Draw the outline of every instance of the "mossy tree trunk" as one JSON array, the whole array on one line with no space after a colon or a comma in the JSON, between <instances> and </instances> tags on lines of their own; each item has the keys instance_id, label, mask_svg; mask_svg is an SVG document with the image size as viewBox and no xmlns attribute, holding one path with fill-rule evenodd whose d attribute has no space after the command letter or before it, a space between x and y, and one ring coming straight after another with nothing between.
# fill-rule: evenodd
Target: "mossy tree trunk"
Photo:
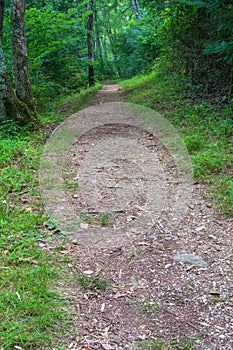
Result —
<instances>
[{"instance_id":1,"label":"mossy tree trunk","mask_svg":"<svg viewBox=\"0 0 233 350\"><path fill-rule=\"evenodd\" d=\"M20 125L31 124L35 124L36 120L35 118L35 114L31 112L27 105L20 101L16 96L13 89L7 70L5 62L3 53L1 39L0 42L0 120L12 120L16 122Z\"/></svg>"},{"instance_id":2,"label":"mossy tree trunk","mask_svg":"<svg viewBox=\"0 0 233 350\"><path fill-rule=\"evenodd\" d=\"M26 38L24 24L25 4L25 0L11 0L11 13L12 35L12 43L13 63L13 67L15 82L16 93L19 100L27 105L31 112L32 118L35 117L35 106L33 98L32 89L30 79L29 69L28 64L28 60L26 44Z\"/></svg>"},{"instance_id":3,"label":"mossy tree trunk","mask_svg":"<svg viewBox=\"0 0 233 350\"><path fill-rule=\"evenodd\" d=\"M4 0L0 0L0 123L1 119L6 120L12 120L16 122L21 125L30 124L36 124L37 120L36 118L35 109L27 105L24 101L20 101L16 96L14 92L13 88L7 69L5 62L4 55L2 47L2 36L3 24L4 8L5 2Z\"/></svg>"}]
</instances>

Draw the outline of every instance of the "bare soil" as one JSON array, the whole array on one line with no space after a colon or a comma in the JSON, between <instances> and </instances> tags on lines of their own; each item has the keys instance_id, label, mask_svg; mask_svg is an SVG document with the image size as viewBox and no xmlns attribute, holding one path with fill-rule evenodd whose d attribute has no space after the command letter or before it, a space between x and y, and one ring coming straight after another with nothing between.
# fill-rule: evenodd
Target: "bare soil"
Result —
<instances>
[{"instance_id":1,"label":"bare soil","mask_svg":"<svg viewBox=\"0 0 233 350\"><path fill-rule=\"evenodd\" d=\"M42 246L52 250L60 244L60 254L70 258L69 266L72 271L72 277L67 285L59 285L59 290L72 301L72 317L70 333L65 336L66 349L107 350L138 349L160 349L155 343L162 339L168 340L163 349L187 349L182 344L183 337L198 338L191 349L214 350L233 350L233 281L232 218L218 214L205 194L207 190L203 184L198 183L192 184L193 196L187 212L182 221L175 228L169 224L166 214L175 190L177 175L173 161L164 147L150 132L141 130L136 127L117 124L117 115L115 122L94 128L89 132L75 140L65 162L63 175L68 184L66 196L74 212L81 217L82 239L73 236L64 242L59 237L50 245L41 241ZM97 96L94 105L112 102L123 101L123 91L118 85L107 82ZM167 186L165 207L161 208L164 186ZM124 157L124 147L127 143L127 151L132 153L132 159ZM112 155L120 147L119 154L113 159ZM93 160L96 153L100 154L97 162ZM170 339L176 339L173 346L169 345ZM84 283L90 281L89 286L85 288ZM80 284L80 276L84 277Z\"/></svg>"}]
</instances>

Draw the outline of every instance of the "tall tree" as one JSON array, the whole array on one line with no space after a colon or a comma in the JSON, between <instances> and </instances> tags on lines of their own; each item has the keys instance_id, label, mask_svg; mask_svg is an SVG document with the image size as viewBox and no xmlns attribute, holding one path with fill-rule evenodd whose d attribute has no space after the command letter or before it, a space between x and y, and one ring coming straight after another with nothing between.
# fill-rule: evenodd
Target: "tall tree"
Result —
<instances>
[{"instance_id":1,"label":"tall tree","mask_svg":"<svg viewBox=\"0 0 233 350\"><path fill-rule=\"evenodd\" d=\"M3 24L4 11L5 7L5 2L4 0L0 0L0 117L6 119L6 117L9 117L10 106L15 103L15 97L13 89L10 81L5 62L2 46Z\"/></svg>"},{"instance_id":2,"label":"tall tree","mask_svg":"<svg viewBox=\"0 0 233 350\"><path fill-rule=\"evenodd\" d=\"M4 14L5 2L4 0L0 0L0 40L2 40L3 28L3 20Z\"/></svg>"},{"instance_id":3,"label":"tall tree","mask_svg":"<svg viewBox=\"0 0 233 350\"><path fill-rule=\"evenodd\" d=\"M28 105L32 112L35 113L35 108L32 91L29 72L27 50L26 44L25 25L24 21L25 9L25 0L11 0L11 13L12 35L12 42L13 64L13 68L14 72L16 93L19 100L23 102Z\"/></svg>"},{"instance_id":4,"label":"tall tree","mask_svg":"<svg viewBox=\"0 0 233 350\"><path fill-rule=\"evenodd\" d=\"M138 0L131 0L134 11L136 18L136 19L140 19L141 17L141 12L139 7L139 3Z\"/></svg>"},{"instance_id":5,"label":"tall tree","mask_svg":"<svg viewBox=\"0 0 233 350\"><path fill-rule=\"evenodd\" d=\"M89 0L88 5L88 12L89 10L87 25L87 35L88 55L88 76L89 86L93 86L95 83L94 64L94 41L93 37L94 21L94 0Z\"/></svg>"},{"instance_id":6,"label":"tall tree","mask_svg":"<svg viewBox=\"0 0 233 350\"><path fill-rule=\"evenodd\" d=\"M2 46L2 39L3 19L5 2L4 0L0 0L0 118L4 120L12 120L16 122L21 125L27 124L31 124L36 122L36 118L35 114L30 111L27 105L20 101L16 96L14 92L13 88L7 69L4 57Z\"/></svg>"}]
</instances>

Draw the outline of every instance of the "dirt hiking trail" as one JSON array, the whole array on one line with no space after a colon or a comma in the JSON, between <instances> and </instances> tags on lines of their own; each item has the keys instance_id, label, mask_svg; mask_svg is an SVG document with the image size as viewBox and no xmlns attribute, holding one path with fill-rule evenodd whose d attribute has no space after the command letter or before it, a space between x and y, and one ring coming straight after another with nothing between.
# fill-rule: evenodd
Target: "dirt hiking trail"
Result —
<instances>
[{"instance_id":1,"label":"dirt hiking trail","mask_svg":"<svg viewBox=\"0 0 233 350\"><path fill-rule=\"evenodd\" d=\"M42 247L52 251L60 245L60 254L70 258L69 266L72 271L70 282L66 286L62 285L58 288L72 303L72 320L69 333L64 338L66 349L105 350L183 349L218 350L233 350L233 280L232 219L215 213L211 203L204 198L206 188L200 183L190 184L192 196L186 204L185 214L176 224L173 215L175 199L182 207L183 198L177 199L177 187L180 181L175 163L164 144L151 131L137 126L129 113L124 112L124 95L121 87L113 83L105 83L98 94L91 108L71 116L72 124L76 119L78 128L82 123L86 131L79 136L75 137L63 164L58 180L64 182L66 186L62 199L56 198L58 210L62 216L66 208L81 220L78 230L74 229L66 241L58 237L51 243L41 242ZM188 347L187 340L195 338L196 342ZM96 121L90 128L86 126Z\"/></svg>"}]
</instances>

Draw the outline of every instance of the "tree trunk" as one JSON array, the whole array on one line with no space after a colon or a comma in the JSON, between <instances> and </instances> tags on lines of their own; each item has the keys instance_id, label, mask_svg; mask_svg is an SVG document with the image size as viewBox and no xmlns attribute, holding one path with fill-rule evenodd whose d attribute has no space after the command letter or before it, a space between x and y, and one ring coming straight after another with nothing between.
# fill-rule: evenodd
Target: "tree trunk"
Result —
<instances>
[{"instance_id":1,"label":"tree trunk","mask_svg":"<svg viewBox=\"0 0 233 350\"><path fill-rule=\"evenodd\" d=\"M2 31L3 25L4 7L5 3L4 0L0 0L0 120L12 120L16 122L21 125L30 124L35 124L35 114L30 111L27 105L17 99L13 89L12 83L11 83L5 62L4 55L2 48Z\"/></svg>"},{"instance_id":2,"label":"tree trunk","mask_svg":"<svg viewBox=\"0 0 233 350\"><path fill-rule=\"evenodd\" d=\"M0 0L0 40L2 40L3 28L3 20L4 14L5 2L4 0Z\"/></svg>"},{"instance_id":3,"label":"tree trunk","mask_svg":"<svg viewBox=\"0 0 233 350\"><path fill-rule=\"evenodd\" d=\"M3 24L3 20L4 14L5 2L4 0L0 0L0 118L6 118L6 111L4 101L4 99L7 93L7 88L9 84L8 78L7 71L3 54L2 48L2 44Z\"/></svg>"},{"instance_id":4,"label":"tree trunk","mask_svg":"<svg viewBox=\"0 0 233 350\"><path fill-rule=\"evenodd\" d=\"M31 113L27 105L22 102L18 100L15 94L8 74L5 62L2 47L2 43L0 39L0 120L12 120L20 125L31 124L35 124L36 120L35 119L35 115Z\"/></svg>"},{"instance_id":5,"label":"tree trunk","mask_svg":"<svg viewBox=\"0 0 233 350\"><path fill-rule=\"evenodd\" d=\"M139 6L138 0L131 0L135 15L137 20L139 20L141 17L141 12Z\"/></svg>"},{"instance_id":6,"label":"tree trunk","mask_svg":"<svg viewBox=\"0 0 233 350\"><path fill-rule=\"evenodd\" d=\"M112 33L112 29L110 28L104 27L106 28L106 32L108 36L109 39L110 47L112 54L113 59L116 70L117 77L120 77L121 75L121 68L118 62L117 57L117 52L115 48L116 39L114 34Z\"/></svg>"},{"instance_id":7,"label":"tree trunk","mask_svg":"<svg viewBox=\"0 0 233 350\"><path fill-rule=\"evenodd\" d=\"M16 93L19 100L26 104L35 116L35 105L33 99L32 89L30 79L28 63L28 59L26 45L26 40L24 24L25 0L11 0L11 13L12 35L12 41L13 63L13 68L14 72Z\"/></svg>"},{"instance_id":8,"label":"tree trunk","mask_svg":"<svg viewBox=\"0 0 233 350\"><path fill-rule=\"evenodd\" d=\"M100 66L103 67L104 63L103 59L102 44L101 46L100 32L98 22L97 12L96 9L94 14L95 16L95 33L96 49L96 53L99 60Z\"/></svg>"},{"instance_id":9,"label":"tree trunk","mask_svg":"<svg viewBox=\"0 0 233 350\"><path fill-rule=\"evenodd\" d=\"M4 0L0 0L0 118L7 119L11 116L8 115L8 110L9 110L8 106L14 101L14 93L8 74L4 58L4 56L2 48L2 43L3 25L3 21L5 5L5 1Z\"/></svg>"},{"instance_id":10,"label":"tree trunk","mask_svg":"<svg viewBox=\"0 0 233 350\"><path fill-rule=\"evenodd\" d=\"M90 12L88 16L87 29L87 36L88 56L88 64L89 62L88 69L88 76L89 86L93 86L95 83L94 64L94 51L93 38L94 18L94 0L89 0L88 5L88 9Z\"/></svg>"}]
</instances>

